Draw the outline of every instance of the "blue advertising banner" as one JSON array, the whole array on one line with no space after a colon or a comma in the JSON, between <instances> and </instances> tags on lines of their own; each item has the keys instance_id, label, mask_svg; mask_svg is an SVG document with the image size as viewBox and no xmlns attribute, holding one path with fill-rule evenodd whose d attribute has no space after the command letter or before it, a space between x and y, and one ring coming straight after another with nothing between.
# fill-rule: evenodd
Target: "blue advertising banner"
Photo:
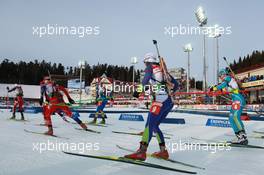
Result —
<instances>
[{"instance_id":1,"label":"blue advertising banner","mask_svg":"<svg viewBox=\"0 0 264 175\"><path fill-rule=\"evenodd\" d=\"M135 121L144 121L143 116L142 115L132 114L121 114L119 118L119 120Z\"/></svg>"},{"instance_id":2,"label":"blue advertising banner","mask_svg":"<svg viewBox=\"0 0 264 175\"><path fill-rule=\"evenodd\" d=\"M67 85L68 88L73 89L80 89L80 83L80 79L71 79L73 80L68 80ZM82 89L86 88L85 87L85 82L83 81L81 82L82 84Z\"/></svg>"},{"instance_id":3,"label":"blue advertising banner","mask_svg":"<svg viewBox=\"0 0 264 175\"><path fill-rule=\"evenodd\" d=\"M210 119L210 117L207 121L206 126L210 126L221 127L231 127L229 120L225 119Z\"/></svg>"}]
</instances>

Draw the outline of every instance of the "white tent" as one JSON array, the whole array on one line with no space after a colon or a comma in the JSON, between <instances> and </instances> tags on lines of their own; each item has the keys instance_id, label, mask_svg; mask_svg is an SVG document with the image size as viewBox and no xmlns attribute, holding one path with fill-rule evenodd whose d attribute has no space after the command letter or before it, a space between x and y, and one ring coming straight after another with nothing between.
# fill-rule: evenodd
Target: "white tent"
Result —
<instances>
[{"instance_id":1,"label":"white tent","mask_svg":"<svg viewBox=\"0 0 264 175\"><path fill-rule=\"evenodd\" d=\"M40 86L38 85L21 85L22 88L24 93L24 98L35 99L39 99L40 97ZM7 93L7 91L6 87L9 87L10 89L14 87L16 85L14 84L0 84L0 97L15 97L15 93L14 91L10 93Z\"/></svg>"}]
</instances>

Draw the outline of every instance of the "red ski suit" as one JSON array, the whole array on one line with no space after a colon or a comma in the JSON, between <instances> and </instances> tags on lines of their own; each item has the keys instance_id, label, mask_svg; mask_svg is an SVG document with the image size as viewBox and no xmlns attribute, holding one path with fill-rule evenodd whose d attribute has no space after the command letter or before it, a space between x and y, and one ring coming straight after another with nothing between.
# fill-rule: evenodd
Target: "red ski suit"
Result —
<instances>
[{"instance_id":1,"label":"red ski suit","mask_svg":"<svg viewBox=\"0 0 264 175\"><path fill-rule=\"evenodd\" d=\"M15 86L15 87L7 91L9 92L16 91L16 98L14 100L13 111L15 114L17 106L19 107L19 112L23 112L23 107L24 103L23 98L23 91L21 87L22 86Z\"/></svg>"},{"instance_id":2,"label":"red ski suit","mask_svg":"<svg viewBox=\"0 0 264 175\"><path fill-rule=\"evenodd\" d=\"M68 92L63 86L57 85L56 85L53 83L49 83L47 84L41 83L41 94L42 98L44 95L46 99L46 103L44 103L43 107L43 111L45 123L48 126L52 126L51 115L56 112L63 112L66 116L71 117L72 117L72 113L70 109L63 99L63 93L67 96L68 100L70 97Z\"/></svg>"}]
</instances>

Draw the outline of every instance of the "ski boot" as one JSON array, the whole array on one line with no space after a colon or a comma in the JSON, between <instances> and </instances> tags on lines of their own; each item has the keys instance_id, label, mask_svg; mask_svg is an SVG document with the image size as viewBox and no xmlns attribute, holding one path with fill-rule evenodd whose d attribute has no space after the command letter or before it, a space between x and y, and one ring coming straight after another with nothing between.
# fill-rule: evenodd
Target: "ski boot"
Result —
<instances>
[{"instance_id":1,"label":"ski boot","mask_svg":"<svg viewBox=\"0 0 264 175\"><path fill-rule=\"evenodd\" d=\"M159 144L160 148L160 151L159 152L155 152L150 156L154 157L167 160L169 157L168 151L166 150L165 143L161 143Z\"/></svg>"},{"instance_id":2,"label":"ski boot","mask_svg":"<svg viewBox=\"0 0 264 175\"><path fill-rule=\"evenodd\" d=\"M104 125L106 122L104 117L103 117L101 122L99 123L102 124Z\"/></svg>"},{"instance_id":3,"label":"ski boot","mask_svg":"<svg viewBox=\"0 0 264 175\"><path fill-rule=\"evenodd\" d=\"M25 121L23 120L25 120L23 112L21 112L21 120Z\"/></svg>"},{"instance_id":4,"label":"ski boot","mask_svg":"<svg viewBox=\"0 0 264 175\"><path fill-rule=\"evenodd\" d=\"M97 117L94 117L93 121L92 121L87 124L96 124L97 120Z\"/></svg>"},{"instance_id":5,"label":"ski boot","mask_svg":"<svg viewBox=\"0 0 264 175\"><path fill-rule=\"evenodd\" d=\"M53 128L51 124L49 127L48 125L48 131L47 131L43 134L47 135L51 135L52 137L53 133Z\"/></svg>"},{"instance_id":6,"label":"ski boot","mask_svg":"<svg viewBox=\"0 0 264 175\"><path fill-rule=\"evenodd\" d=\"M145 161L146 159L146 155L148 144L144 142L140 142L140 148L134 153L127 155L123 156L126 158L136 160Z\"/></svg>"},{"instance_id":7,"label":"ski boot","mask_svg":"<svg viewBox=\"0 0 264 175\"><path fill-rule=\"evenodd\" d=\"M235 134L237 138L237 140L233 141L231 141L232 144L236 144L247 145L248 143L247 134L246 136L245 130L242 130L236 133Z\"/></svg>"},{"instance_id":8,"label":"ski boot","mask_svg":"<svg viewBox=\"0 0 264 175\"><path fill-rule=\"evenodd\" d=\"M87 127L84 123L80 123L80 126L83 128L81 129L87 130Z\"/></svg>"},{"instance_id":9,"label":"ski boot","mask_svg":"<svg viewBox=\"0 0 264 175\"><path fill-rule=\"evenodd\" d=\"M63 116L62 118L65 122L69 123L71 122L67 120L66 117Z\"/></svg>"},{"instance_id":10,"label":"ski boot","mask_svg":"<svg viewBox=\"0 0 264 175\"><path fill-rule=\"evenodd\" d=\"M69 123L69 122L66 118L63 113L58 113L58 114L65 122Z\"/></svg>"},{"instance_id":11,"label":"ski boot","mask_svg":"<svg viewBox=\"0 0 264 175\"><path fill-rule=\"evenodd\" d=\"M13 113L11 118L9 119L11 120L15 120L16 116L15 117L15 113Z\"/></svg>"},{"instance_id":12,"label":"ski boot","mask_svg":"<svg viewBox=\"0 0 264 175\"><path fill-rule=\"evenodd\" d=\"M142 136L144 133L144 131L142 131L137 134Z\"/></svg>"}]
</instances>

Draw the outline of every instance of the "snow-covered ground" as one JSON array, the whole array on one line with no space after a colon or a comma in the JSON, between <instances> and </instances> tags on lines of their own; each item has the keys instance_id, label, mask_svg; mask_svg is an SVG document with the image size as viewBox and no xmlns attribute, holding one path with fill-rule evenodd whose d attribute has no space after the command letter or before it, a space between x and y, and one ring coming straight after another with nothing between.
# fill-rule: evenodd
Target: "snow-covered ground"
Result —
<instances>
[{"instance_id":1,"label":"snow-covered ground","mask_svg":"<svg viewBox=\"0 0 264 175\"><path fill-rule=\"evenodd\" d=\"M75 129L78 125L66 123L59 116L53 116L54 131L56 135L69 138L70 139L56 138L24 132L24 129L43 132L47 129L37 124L43 123L42 114L25 114L25 117L30 121L26 122L11 121L7 119L12 115L8 110L1 110L0 115L0 175L16 174L31 175L35 174L42 175L53 174L74 175L78 174L115 175L122 175L149 174L153 175L168 174L183 174L122 163L71 156L62 153L58 145L67 144L72 148L67 151L86 153L97 155L112 155L121 156L128 153L117 148L116 144L133 149L137 149L140 138L139 136L125 135L112 133L112 131L118 131L137 132L141 131L144 127L145 122L122 121L118 120L120 114L108 114L108 127L89 126L89 128L103 132L100 134L85 132ZM196 150L175 151L169 155L172 159L189 163L206 168L206 170L201 170L170 163L166 161L150 158L146 161L172 167L195 171L199 174L214 174L249 175L262 174L263 170L264 154L264 150L240 148L231 148L231 150L218 150L215 152L214 148L207 150ZM225 134L232 133L230 128L221 128L204 126L208 116L195 115L179 113L170 113L169 117L183 118L187 121L185 125L167 124L162 124L161 127L165 133L173 135L172 138L167 140L169 150L176 149L176 144L180 142L193 141L190 137L195 137L211 139L229 140L233 138ZM252 130L264 130L264 123L259 121L249 121L245 123L249 135L253 135ZM153 138L148 150L149 154L158 150L157 141ZM250 144L264 146L264 139L258 139L250 138ZM92 120L88 118L88 114L81 113L81 119L85 121ZM43 150L49 144L50 151L44 150L40 153L40 145ZM82 149L85 143L87 149ZM143 115L145 120L147 116L146 113ZM18 112L16 117L21 118ZM80 148L75 151L76 145ZM57 149L53 146L57 144Z\"/></svg>"}]
</instances>

